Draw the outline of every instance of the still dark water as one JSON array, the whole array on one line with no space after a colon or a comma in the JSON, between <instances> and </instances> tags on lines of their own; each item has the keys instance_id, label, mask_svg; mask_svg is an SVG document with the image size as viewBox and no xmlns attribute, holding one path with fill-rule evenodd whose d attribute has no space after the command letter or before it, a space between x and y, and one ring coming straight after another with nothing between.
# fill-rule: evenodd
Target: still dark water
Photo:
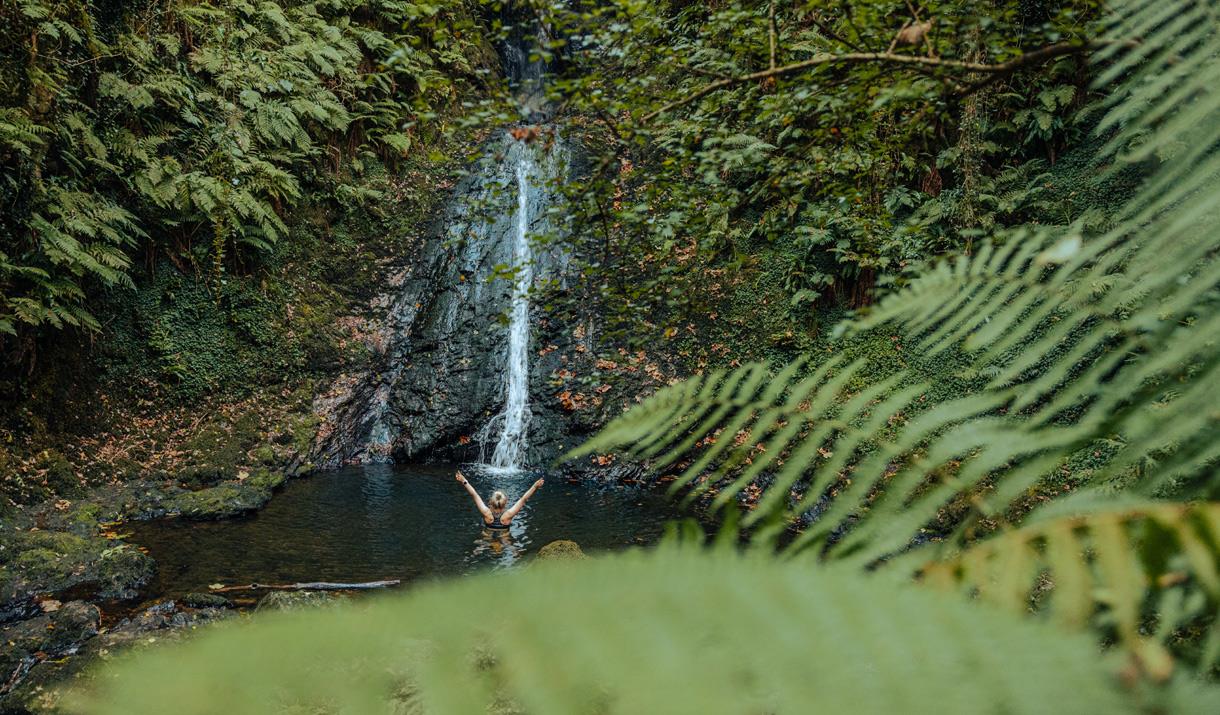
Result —
<instances>
[{"instance_id":1,"label":"still dark water","mask_svg":"<svg viewBox=\"0 0 1220 715\"><path fill-rule=\"evenodd\" d=\"M575 540L588 553L656 542L666 522L678 515L663 496L640 490L609 490L549 478L513 522L508 534L487 532L469 496L453 478L454 467L375 465L327 473L289 482L265 509L249 517L216 522L159 521L129 525L131 542L146 547L159 566L154 595L179 595L193 591L206 591L209 584L286 583L305 581L355 582L388 579L413 580L429 576L459 574L478 568L512 566L555 539ZM465 472L485 500L494 488L505 492L512 503L538 476L482 476Z\"/></svg>"}]
</instances>

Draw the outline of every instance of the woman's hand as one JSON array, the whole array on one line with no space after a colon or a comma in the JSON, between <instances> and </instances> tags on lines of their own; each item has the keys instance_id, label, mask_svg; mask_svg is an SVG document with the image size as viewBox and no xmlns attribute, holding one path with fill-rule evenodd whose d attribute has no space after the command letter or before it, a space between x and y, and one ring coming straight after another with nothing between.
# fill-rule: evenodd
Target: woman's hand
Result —
<instances>
[{"instance_id":1,"label":"woman's hand","mask_svg":"<svg viewBox=\"0 0 1220 715\"><path fill-rule=\"evenodd\" d=\"M455 480L464 485L468 482L460 470L455 473Z\"/></svg>"},{"instance_id":2,"label":"woman's hand","mask_svg":"<svg viewBox=\"0 0 1220 715\"><path fill-rule=\"evenodd\" d=\"M536 489L542 487L544 483L544 479L539 479L535 482L534 487Z\"/></svg>"}]
</instances>

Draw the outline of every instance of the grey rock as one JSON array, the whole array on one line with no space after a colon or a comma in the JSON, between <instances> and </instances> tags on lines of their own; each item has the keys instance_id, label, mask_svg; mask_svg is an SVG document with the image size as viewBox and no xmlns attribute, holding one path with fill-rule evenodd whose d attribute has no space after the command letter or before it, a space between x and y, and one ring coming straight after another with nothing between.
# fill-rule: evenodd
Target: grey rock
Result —
<instances>
[{"instance_id":1,"label":"grey rock","mask_svg":"<svg viewBox=\"0 0 1220 715\"><path fill-rule=\"evenodd\" d=\"M517 195L513 163L502 159L507 152L522 150L506 139L488 141L484 158L457 188L455 198L417 249L388 280L389 291L374 302L371 312L379 316L369 326L367 343L375 357L366 372L342 376L314 406L323 419L318 442L302 459L322 468L349 463L437 459L472 461L479 458L479 434L504 403L503 373L508 332L502 320L510 305L512 282L501 274L512 264ZM568 346L572 327L538 319L542 313L535 304L531 348L530 400L532 409L530 463L543 465L563 451L566 414L554 408L554 387L548 382L560 363L558 354L537 355L546 345ZM570 284L567 253L554 246L535 246L534 277ZM557 201L552 187L537 187L530 194L531 233L549 233L547 208ZM539 163L543 175L558 176L572 170L572 151L559 139Z\"/></svg>"}]
</instances>

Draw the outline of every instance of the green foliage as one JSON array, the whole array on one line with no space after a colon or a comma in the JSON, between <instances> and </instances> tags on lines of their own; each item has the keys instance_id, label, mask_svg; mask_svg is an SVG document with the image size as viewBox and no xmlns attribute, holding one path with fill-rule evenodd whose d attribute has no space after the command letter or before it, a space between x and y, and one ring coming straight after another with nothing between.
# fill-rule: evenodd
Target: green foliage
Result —
<instances>
[{"instance_id":1,"label":"green foliage","mask_svg":"<svg viewBox=\"0 0 1220 715\"><path fill-rule=\"evenodd\" d=\"M332 613L267 619L250 628L218 631L178 651L133 660L80 696L77 706L87 712L225 711L588 712L804 712L813 704L831 711L1056 712L1211 712L1217 695L1207 683L1220 650L1217 505L1217 360L1220 174L1220 39L1216 0L1123 0L1100 39L1099 82L1121 81L1104 102L1101 160L1148 173L1139 191L1105 218L1053 200L1058 225L1002 229L1047 197L1036 166L1014 162L989 178L976 175L989 148L976 114L964 113L956 152L939 145L934 155L960 173L959 193L933 205L882 179L867 201L853 181L867 170L886 176L912 169L900 154L878 164L885 132L910 133L899 145L919 144L918 109L880 121L815 124L851 133L830 157L825 142L784 144L783 131L750 133L727 100L767 117L771 88L743 82L689 104L656 135L631 126L619 142L651 141L676 159L674 173L654 186L617 184L615 218L654 241L629 258L665 262L671 277L689 268L690 257L721 258L768 236L762 217L789 209L777 192L812 188L775 237L801 236L782 275L796 294L825 282L813 251L831 246L856 271L900 268L903 250L918 258L945 233L928 232L899 247L885 245L898 207L968 232L936 250L965 249L954 259L911 271L875 309L845 326L851 334L892 328L921 360L966 366L964 395L939 393L916 365L879 370L868 359L806 357L773 374L762 362L713 372L670 387L612 423L575 454L621 448L676 476L675 488L722 506L748 530L756 550L747 557L675 547L421 587L408 597ZM759 66L768 31L758 7L623 6L629 20L592 46L651 63L696 58L703 69L736 74ZM840 70L827 64L804 75L823 84L800 99L813 115L840 121L934 95L951 79L932 71L883 83L879 68L864 69L834 92ZM928 9L974 47L932 45L943 57L1012 56L1005 31L1022 18L1005 5L990 24L959 3ZM1055 68L1008 115L1011 133L1027 146L1054 143L1058 112L1078 98ZM808 41L875 44L890 4L879 1L828 26L808 10L805 39L780 33L785 53ZM1124 648L1098 656L1095 645L1063 628L1088 625ZM1001 605L1000 610L912 586L912 576ZM650 96L662 78L621 73L618 89ZM766 184L772 166L808 170L809 183ZM860 200L861 208L827 206L822 187ZM1088 475L1065 484L1062 468L1084 462ZM1079 493L1042 504L1044 490L1062 486ZM727 28L738 33L722 48L704 34ZM639 115L638 107L609 103L605 116ZM1047 21L1036 39L1058 41L1060 26Z\"/></svg>"},{"instance_id":2,"label":"green foliage","mask_svg":"<svg viewBox=\"0 0 1220 715\"><path fill-rule=\"evenodd\" d=\"M98 715L144 713L402 712L421 713L642 713L843 712L866 713L923 712L968 713L1121 712L1205 712L1213 692L1184 681L1161 693L1125 689L1109 674L1114 662L1097 657L1087 640L905 586L893 586L841 569L810 569L803 565L670 548L573 562L539 563L512 575L485 574L450 583L418 587L408 596L381 599L366 606L260 617L249 627L216 629L181 647L147 653L96 679L93 689L78 696L73 710Z\"/></svg>"},{"instance_id":3,"label":"green foliage","mask_svg":"<svg viewBox=\"0 0 1220 715\"><path fill-rule=\"evenodd\" d=\"M1137 506L1120 521L1107 500L1118 490L1145 498L1214 499L1217 493L1217 390L1220 268L1216 205L1220 205L1220 98L1209 89L1220 64L1220 31L1202 18L1217 11L1216 3L1181 2L1181 12L1207 28L1192 31L1184 45L1162 22L1164 3L1135 0L1121 4L1101 61L1122 69L1103 73L1102 81L1123 78L1097 131L1114 132L1100 158L1128 163L1159 159L1141 189L1097 232L1086 215L1063 227L1008 230L978 250L927 268L847 329L891 326L904 332L909 348L931 360L966 359L983 383L967 394L932 405L920 404L927 387L903 369L859 388L852 383L862 363L830 359L809 372L801 360L772 376L763 364L709 373L667 389L613 423L574 454L601 453L621 446L662 470L681 468L674 488L716 494L713 504L727 505L741 495L753 509L742 521L765 547L793 520L803 526L786 547L792 553L812 549L823 558L904 570L942 558L959 566L973 559L1004 565L1002 569L969 575L966 582L1020 604L1033 587L1021 560L1032 558L1029 532L986 541L1002 524L1020 523L1037 502L1030 499L1083 449L1108 444L1075 503L1093 549L1044 547L1043 558L1076 559L1075 575L1094 569L1105 596L1072 605L1109 633L1117 632L1153 676L1166 677L1168 659L1156 642L1174 643L1185 621L1202 631L1207 645L1195 665L1205 673L1214 666L1220 640L1213 580L1219 535L1211 528L1182 530L1183 519L1213 520L1213 506L1186 513L1175 503ZM1138 537L1138 567L1124 531L1131 523L1163 525ZM1190 570L1173 589L1155 581L1183 558Z\"/></svg>"},{"instance_id":4,"label":"green foliage","mask_svg":"<svg viewBox=\"0 0 1220 715\"><path fill-rule=\"evenodd\" d=\"M207 275L213 290L224 285L226 274L271 251L286 236L286 211L340 162L350 177L371 161L393 161L410 154L413 141L434 131L439 110L453 103L487 54L470 7L460 0L439 4L402 2L398 0L252 3L239 0L184 4L147 2L112 7L82 0L60 3L30 0L3 4L10 41L0 53L0 160L6 169L0 191L7 209L0 221L0 332L15 333L21 325L100 327L88 305L98 286L130 286L134 258L164 256Z\"/></svg>"},{"instance_id":5,"label":"green foliage","mask_svg":"<svg viewBox=\"0 0 1220 715\"><path fill-rule=\"evenodd\" d=\"M589 178L572 187L573 204L590 247L588 273L595 278L579 301L596 301L610 319L610 334L630 340L646 315L645 329L683 326L718 308L706 288L719 271L751 281L770 264L782 265L785 285L781 304L801 311L840 303L853 308L871 303L877 279L935 255L961 250L1001 223L1074 220L1087 200L1072 202L1066 192L1049 189L1046 177L1068 144L1083 139L1088 126L1077 110L1089 96L1087 63L1069 55L969 88L984 77L947 66L864 61L816 63L798 71L762 76L772 65L768 10L774 5L774 64L779 67L822 58L873 52L946 62L1000 63L1054 43L1082 43L1093 37L1098 2L1003 2L984 5L956 0L916 4L921 18L935 21L925 43L915 47L890 44L913 10L901 0L831 5L752 1L710 5L621 0L549 11L578 40L555 39L551 51L572 56L554 90L565 106L579 112L595 157Z\"/></svg>"}]
</instances>

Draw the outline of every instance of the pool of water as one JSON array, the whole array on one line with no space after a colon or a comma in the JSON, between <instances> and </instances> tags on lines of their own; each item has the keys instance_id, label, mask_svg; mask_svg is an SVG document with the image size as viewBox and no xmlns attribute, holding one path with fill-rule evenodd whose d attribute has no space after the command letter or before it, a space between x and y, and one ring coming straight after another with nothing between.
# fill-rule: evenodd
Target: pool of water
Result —
<instances>
[{"instance_id":1,"label":"pool of water","mask_svg":"<svg viewBox=\"0 0 1220 715\"><path fill-rule=\"evenodd\" d=\"M415 580L431 576L459 574L482 567L500 568L519 563L553 540L570 539L590 553L652 543L659 538L665 522L679 515L661 495L641 490L612 490L550 478L513 522L508 533L487 532L468 494L453 480L454 467L377 465L340 470L290 482L264 509L248 517L215 522L162 521L131 524L129 541L146 548L158 564L158 577L151 588L156 596L206 591L209 584L290 583L305 581L359 582L387 579ZM515 500L538 475L491 476L466 473L484 498L497 488Z\"/></svg>"}]
</instances>

